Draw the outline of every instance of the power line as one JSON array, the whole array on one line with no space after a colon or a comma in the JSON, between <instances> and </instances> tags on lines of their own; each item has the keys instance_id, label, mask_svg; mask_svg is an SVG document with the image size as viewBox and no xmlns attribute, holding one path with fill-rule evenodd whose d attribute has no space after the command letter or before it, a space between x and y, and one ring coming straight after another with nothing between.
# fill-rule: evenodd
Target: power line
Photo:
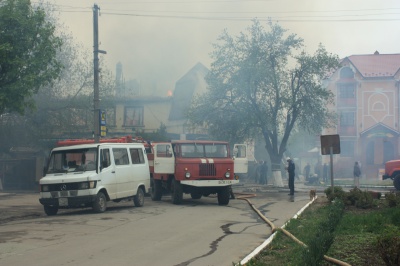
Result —
<instances>
[{"instance_id":1,"label":"power line","mask_svg":"<svg viewBox=\"0 0 400 266\"><path fill-rule=\"evenodd\" d=\"M399 10L400 8L363 9L351 10L336 10L330 11L326 10L316 11L268 11L264 12L260 11L255 12L237 11L230 12L226 11L169 11L163 10L159 11L153 10L149 11L143 10L126 10L125 7L123 12L119 12L119 9L106 9L101 12L102 15L136 17L159 18L173 19L192 20L219 21L243 21L252 20L256 17L260 20L268 20L270 19L274 21L278 20L281 22L343 22L392 21L398 21L400 18L382 18L382 16L398 16L400 13L379 13L357 14L318 15L277 16L271 16L271 14L288 14L317 13L350 12L376 11ZM67 5L53 5L58 7L57 11L63 13L87 13L91 12L92 7L78 7ZM180 1L164 2L155 1L151 3L181 3ZM228 16L236 14L247 14L250 16ZM178 15L181 14L197 14L200 16L186 15ZM236 1L217 1L220 2L238 2ZM220 14L221 16L212 16L212 14ZM194 2L186 2L187 3L198 3L199 1ZM153 13L151 14L142 14L144 13ZM361 17L370 17L368 18L359 18ZM201 1L199 2L209 2L207 1ZM115 2L113 2L113 6L115 6ZM210 17L206 14L211 14ZM162 15L164 14L171 14L169 15Z\"/></svg>"}]
</instances>

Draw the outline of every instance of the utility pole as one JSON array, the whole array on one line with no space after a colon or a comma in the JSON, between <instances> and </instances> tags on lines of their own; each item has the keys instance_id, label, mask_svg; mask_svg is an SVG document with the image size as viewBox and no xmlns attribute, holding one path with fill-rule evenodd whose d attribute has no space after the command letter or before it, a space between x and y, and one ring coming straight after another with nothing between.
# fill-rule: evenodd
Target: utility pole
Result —
<instances>
[{"instance_id":1,"label":"utility pole","mask_svg":"<svg viewBox=\"0 0 400 266\"><path fill-rule=\"evenodd\" d=\"M100 8L94 3L93 14L93 40L94 46L93 44L94 50L93 49L94 57L94 111L94 139L95 143L99 143L100 137L100 110L99 87L99 61L98 54L101 53L106 54L106 52L99 50L98 39L98 16Z\"/></svg>"}]
</instances>

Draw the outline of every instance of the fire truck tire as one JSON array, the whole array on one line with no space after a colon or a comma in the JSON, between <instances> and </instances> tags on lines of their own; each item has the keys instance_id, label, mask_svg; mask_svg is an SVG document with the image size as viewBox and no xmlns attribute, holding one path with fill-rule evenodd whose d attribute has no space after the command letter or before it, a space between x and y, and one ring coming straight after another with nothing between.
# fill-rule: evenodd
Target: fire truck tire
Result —
<instances>
[{"instance_id":1,"label":"fire truck tire","mask_svg":"<svg viewBox=\"0 0 400 266\"><path fill-rule=\"evenodd\" d=\"M202 196L203 195L197 192L192 192L191 194L191 198L194 199L200 199Z\"/></svg>"},{"instance_id":2,"label":"fire truck tire","mask_svg":"<svg viewBox=\"0 0 400 266\"><path fill-rule=\"evenodd\" d=\"M46 215L51 216L56 215L58 211L58 207L56 206L44 205L44 213L45 211Z\"/></svg>"},{"instance_id":3,"label":"fire truck tire","mask_svg":"<svg viewBox=\"0 0 400 266\"><path fill-rule=\"evenodd\" d=\"M140 187L139 187L136 194L133 199L134 205L137 207L142 207L144 204L144 197L145 195L143 189Z\"/></svg>"},{"instance_id":4,"label":"fire truck tire","mask_svg":"<svg viewBox=\"0 0 400 266\"><path fill-rule=\"evenodd\" d=\"M393 181L394 187L397 189L395 190L400 190L400 175L399 175L395 176L395 177Z\"/></svg>"},{"instance_id":5,"label":"fire truck tire","mask_svg":"<svg viewBox=\"0 0 400 266\"><path fill-rule=\"evenodd\" d=\"M162 197L162 185L161 180L154 180L152 177L150 181L151 185L151 191L150 189L151 199L154 201L160 201Z\"/></svg>"},{"instance_id":6,"label":"fire truck tire","mask_svg":"<svg viewBox=\"0 0 400 266\"><path fill-rule=\"evenodd\" d=\"M230 195L230 190L229 186L225 186L227 187L222 187L218 193L218 201L219 205L227 205L229 203Z\"/></svg>"},{"instance_id":7,"label":"fire truck tire","mask_svg":"<svg viewBox=\"0 0 400 266\"><path fill-rule=\"evenodd\" d=\"M171 197L172 199L172 203L178 205L182 203L183 197L183 193L182 186L180 182L174 179L172 181L172 193Z\"/></svg>"},{"instance_id":8,"label":"fire truck tire","mask_svg":"<svg viewBox=\"0 0 400 266\"><path fill-rule=\"evenodd\" d=\"M106 211L107 207L107 202L106 197L103 192L98 192L98 193L94 202L93 203L93 210L98 213L101 213Z\"/></svg>"}]
</instances>

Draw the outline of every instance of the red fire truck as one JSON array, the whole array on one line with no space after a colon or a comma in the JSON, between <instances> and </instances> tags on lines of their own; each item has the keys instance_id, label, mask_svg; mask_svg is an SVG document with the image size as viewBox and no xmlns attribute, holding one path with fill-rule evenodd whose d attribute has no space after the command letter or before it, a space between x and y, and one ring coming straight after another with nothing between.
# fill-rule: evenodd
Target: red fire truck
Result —
<instances>
[{"instance_id":1,"label":"red fire truck","mask_svg":"<svg viewBox=\"0 0 400 266\"><path fill-rule=\"evenodd\" d=\"M239 174L247 173L248 164L246 146L245 144L235 144L231 155L229 142L219 141L197 140L179 140L167 142L155 142L147 143L142 138L125 137L110 139L101 139L100 142L141 142L145 143L150 168L151 178L150 182L151 186L151 197L153 201L160 201L164 194L170 193L173 204L181 204L183 199L183 194L190 194L193 199L199 199L203 196L208 196L213 194L217 195L219 205L228 205L231 195L231 185L239 183ZM88 139L86 140L67 140L58 142L56 146L60 146L93 143L93 140Z\"/></svg>"}]
</instances>

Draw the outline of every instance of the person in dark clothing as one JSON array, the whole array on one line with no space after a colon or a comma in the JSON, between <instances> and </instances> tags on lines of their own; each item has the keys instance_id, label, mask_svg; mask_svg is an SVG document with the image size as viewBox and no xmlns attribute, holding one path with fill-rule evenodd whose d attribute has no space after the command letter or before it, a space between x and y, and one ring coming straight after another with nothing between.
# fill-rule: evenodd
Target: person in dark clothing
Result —
<instances>
[{"instance_id":1,"label":"person in dark clothing","mask_svg":"<svg viewBox=\"0 0 400 266\"><path fill-rule=\"evenodd\" d=\"M263 161L263 162L260 167L260 184L265 185L267 182L267 177L268 167L266 161Z\"/></svg>"},{"instance_id":2,"label":"person in dark clothing","mask_svg":"<svg viewBox=\"0 0 400 266\"><path fill-rule=\"evenodd\" d=\"M354 177L354 183L355 187L359 188L360 184L359 183L359 179L361 175L361 171L359 163L356 161L354 165L353 173Z\"/></svg>"},{"instance_id":3,"label":"person in dark clothing","mask_svg":"<svg viewBox=\"0 0 400 266\"><path fill-rule=\"evenodd\" d=\"M294 184L295 170L295 166L291 158L287 157L288 166L286 168L288 172L289 176L288 184L289 186L290 191L289 195L294 195Z\"/></svg>"}]
</instances>

